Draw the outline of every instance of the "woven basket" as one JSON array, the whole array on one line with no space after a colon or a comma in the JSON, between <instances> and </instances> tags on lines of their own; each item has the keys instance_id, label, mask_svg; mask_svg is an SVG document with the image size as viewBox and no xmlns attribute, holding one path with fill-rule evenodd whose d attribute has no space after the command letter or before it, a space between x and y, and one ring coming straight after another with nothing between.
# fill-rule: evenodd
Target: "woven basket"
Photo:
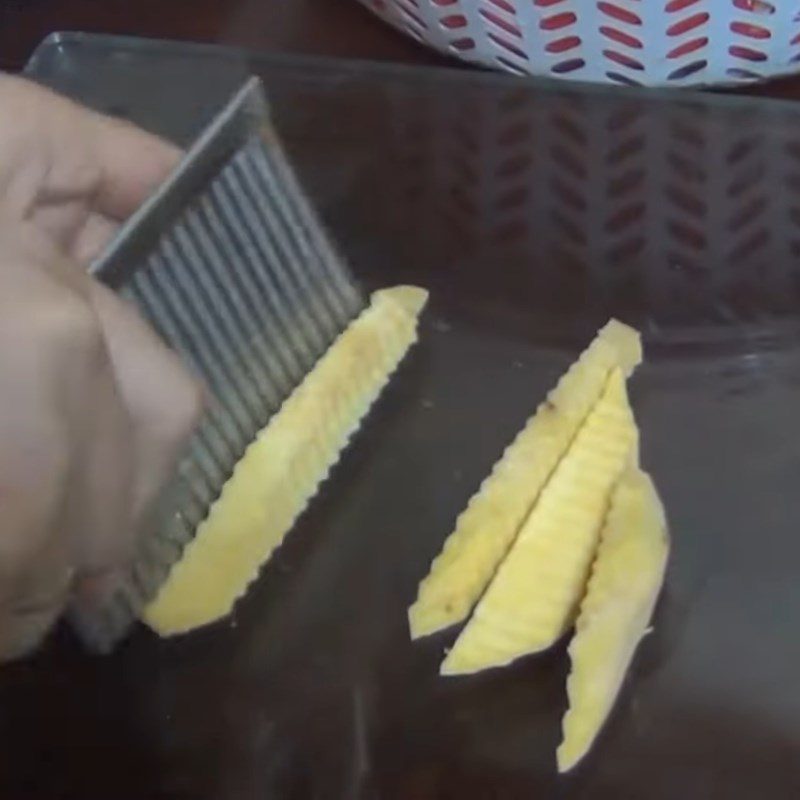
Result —
<instances>
[{"instance_id":1,"label":"woven basket","mask_svg":"<svg viewBox=\"0 0 800 800\"><path fill-rule=\"evenodd\" d=\"M656 86L720 85L757 81L800 70L800 2L796 0L359 0L378 15L417 40L463 60L517 73L603 83Z\"/></svg>"}]
</instances>

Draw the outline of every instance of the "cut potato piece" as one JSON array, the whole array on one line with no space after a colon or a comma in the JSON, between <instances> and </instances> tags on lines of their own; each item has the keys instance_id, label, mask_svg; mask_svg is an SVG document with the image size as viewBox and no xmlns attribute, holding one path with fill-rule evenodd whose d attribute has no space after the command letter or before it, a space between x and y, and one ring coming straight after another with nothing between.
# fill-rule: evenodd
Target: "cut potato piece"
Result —
<instances>
[{"instance_id":1,"label":"cut potato piece","mask_svg":"<svg viewBox=\"0 0 800 800\"><path fill-rule=\"evenodd\" d=\"M564 739L557 752L559 771L564 772L574 767L588 751L612 708L638 644L646 633L663 580L669 551L669 544L665 515L655 488L648 475L633 467L627 471L616 487L587 590L576 625L576 633L569 647L572 669L567 685L570 705L563 722Z\"/></svg>"},{"instance_id":2,"label":"cut potato piece","mask_svg":"<svg viewBox=\"0 0 800 800\"><path fill-rule=\"evenodd\" d=\"M409 347L416 339L417 319L427 300L427 291L413 287L399 287L374 293L370 306L342 333L246 451L209 514L155 598L144 611L143 620L162 636L190 630L227 616L308 503Z\"/></svg>"},{"instance_id":3,"label":"cut potato piece","mask_svg":"<svg viewBox=\"0 0 800 800\"><path fill-rule=\"evenodd\" d=\"M573 440L578 429L601 394L611 370L619 366L627 376L642 360L640 336L635 330L612 319L561 379L503 455L460 516L440 555L434 560L429 575L420 583L417 600L409 610L410 636L415 639L449 627L465 619L493 576L548 479Z\"/></svg>"},{"instance_id":4,"label":"cut potato piece","mask_svg":"<svg viewBox=\"0 0 800 800\"><path fill-rule=\"evenodd\" d=\"M638 433L628 401L622 371L616 368L611 374L601 397L578 432L573 444L554 472L470 620L442 665L441 674L462 674L507 664L521 656L546 649L556 641L572 623L582 597L613 487L636 446Z\"/></svg>"}]
</instances>

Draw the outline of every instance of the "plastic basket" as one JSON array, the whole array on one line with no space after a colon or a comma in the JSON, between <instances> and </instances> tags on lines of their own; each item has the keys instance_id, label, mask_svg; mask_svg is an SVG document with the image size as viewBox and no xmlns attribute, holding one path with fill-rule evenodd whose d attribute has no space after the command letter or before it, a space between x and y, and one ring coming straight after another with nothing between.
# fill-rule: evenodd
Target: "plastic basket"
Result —
<instances>
[{"instance_id":1,"label":"plastic basket","mask_svg":"<svg viewBox=\"0 0 800 800\"><path fill-rule=\"evenodd\" d=\"M417 40L463 60L517 73L593 82L653 86L721 85L757 81L800 70L800 2L796 0L359 0L378 15Z\"/></svg>"}]
</instances>

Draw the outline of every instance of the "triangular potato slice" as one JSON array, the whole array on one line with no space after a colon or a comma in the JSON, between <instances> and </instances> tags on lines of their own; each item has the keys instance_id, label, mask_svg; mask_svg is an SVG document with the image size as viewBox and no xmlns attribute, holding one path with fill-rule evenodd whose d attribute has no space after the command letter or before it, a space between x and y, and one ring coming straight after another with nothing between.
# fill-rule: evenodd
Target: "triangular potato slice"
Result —
<instances>
[{"instance_id":1,"label":"triangular potato slice","mask_svg":"<svg viewBox=\"0 0 800 800\"><path fill-rule=\"evenodd\" d=\"M416 601L408 611L412 640L427 635L463 621L486 588L501 561L508 551L544 486L602 392L611 370L618 366L626 376L641 362L642 352L639 332L615 320L611 320L561 379L505 452L457 520L454 532L449 536L440 555L433 561L429 574L420 584Z\"/></svg>"},{"instance_id":2,"label":"triangular potato slice","mask_svg":"<svg viewBox=\"0 0 800 800\"><path fill-rule=\"evenodd\" d=\"M615 490L585 598L582 603L574 637L569 648L573 667L566 686L570 705L563 721L564 739L557 752L559 772L569 771L587 753L613 706L636 648L647 630L663 580L669 552L669 542L664 511L650 477L637 468L630 468L623 476Z\"/></svg>"},{"instance_id":3,"label":"triangular potato slice","mask_svg":"<svg viewBox=\"0 0 800 800\"><path fill-rule=\"evenodd\" d=\"M156 596L144 611L143 620L162 636L184 632L227 616L309 502L404 355L417 337L417 320L427 300L427 291L413 287L399 287L376 292L369 307L340 335L246 451L218 499Z\"/></svg>"},{"instance_id":4,"label":"triangular potato slice","mask_svg":"<svg viewBox=\"0 0 800 800\"><path fill-rule=\"evenodd\" d=\"M638 433L628 401L623 373L618 367L611 374L601 397L578 432L574 442L555 470L471 618L442 665L441 674L462 674L507 664L521 656L543 650L552 645L572 624L584 591L613 487L637 445Z\"/></svg>"}]
</instances>

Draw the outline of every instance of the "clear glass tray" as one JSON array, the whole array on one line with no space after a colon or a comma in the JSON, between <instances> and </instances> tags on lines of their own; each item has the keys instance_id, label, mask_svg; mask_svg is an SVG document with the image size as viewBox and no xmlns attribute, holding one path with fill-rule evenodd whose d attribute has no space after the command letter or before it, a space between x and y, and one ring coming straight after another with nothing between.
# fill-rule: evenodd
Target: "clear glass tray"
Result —
<instances>
[{"instance_id":1,"label":"clear glass tray","mask_svg":"<svg viewBox=\"0 0 800 800\"><path fill-rule=\"evenodd\" d=\"M796 417L800 395L800 112L794 104L725 96L589 89L492 75L258 55L210 47L69 34L50 38L35 54L28 73L96 107L126 117L185 144L251 71L263 76L280 131L310 193L359 276L368 286L414 281L434 292L423 338L307 513L229 622L169 643L140 630L116 655L102 661L84 657L64 631L38 659L0 672L1 788L5 797L134 798L549 798L735 799L800 797L800 436ZM615 712L592 755L573 777L557 778L554 757L565 700L566 647L470 679L442 679L436 670L453 632L411 645L404 612L459 510L542 395L600 325L612 314L643 328L648 360L633 380L632 395L643 438L643 460L663 492L672 527L673 554L664 595Z\"/></svg>"}]
</instances>

